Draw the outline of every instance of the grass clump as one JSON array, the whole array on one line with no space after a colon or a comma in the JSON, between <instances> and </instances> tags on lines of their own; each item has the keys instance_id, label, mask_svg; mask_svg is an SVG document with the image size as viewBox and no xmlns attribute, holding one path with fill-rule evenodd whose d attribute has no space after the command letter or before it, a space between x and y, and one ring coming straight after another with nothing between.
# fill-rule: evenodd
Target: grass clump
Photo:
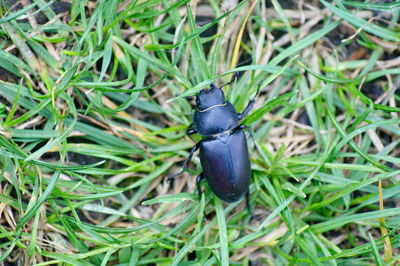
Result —
<instances>
[{"instance_id":1,"label":"grass clump","mask_svg":"<svg viewBox=\"0 0 400 266\"><path fill-rule=\"evenodd\" d=\"M228 2L194 3L186 0L174 1L14 1L0 0L0 191L0 262L21 265L71 264L76 265L174 265L257 264L262 265L341 264L345 265L394 264L398 261L399 187L399 74L398 45L399 39L399 3L340 1L243 1L231 7ZM255 108L243 122L250 127L249 144L252 168L251 205L259 220L251 220L243 201L227 204L217 199L204 183L204 196L199 200L195 191L195 178L201 171L199 159L195 157L190 170L169 184L164 177L178 171L189 150L201 137L186 138L185 131L191 122L192 106L184 97L192 95L213 82L220 85L235 72L241 72L240 78L224 92L240 113L261 86Z\"/></svg>"}]
</instances>

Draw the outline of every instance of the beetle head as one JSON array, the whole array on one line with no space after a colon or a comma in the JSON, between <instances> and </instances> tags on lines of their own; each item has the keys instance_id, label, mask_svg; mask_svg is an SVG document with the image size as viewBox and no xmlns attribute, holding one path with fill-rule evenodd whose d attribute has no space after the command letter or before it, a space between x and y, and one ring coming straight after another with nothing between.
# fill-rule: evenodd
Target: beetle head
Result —
<instances>
[{"instance_id":1,"label":"beetle head","mask_svg":"<svg viewBox=\"0 0 400 266\"><path fill-rule=\"evenodd\" d=\"M201 111L206 109L217 105L222 105L226 103L224 93L221 89L216 87L212 84L211 83L210 89L202 89L198 95L196 97L196 104L197 108Z\"/></svg>"}]
</instances>

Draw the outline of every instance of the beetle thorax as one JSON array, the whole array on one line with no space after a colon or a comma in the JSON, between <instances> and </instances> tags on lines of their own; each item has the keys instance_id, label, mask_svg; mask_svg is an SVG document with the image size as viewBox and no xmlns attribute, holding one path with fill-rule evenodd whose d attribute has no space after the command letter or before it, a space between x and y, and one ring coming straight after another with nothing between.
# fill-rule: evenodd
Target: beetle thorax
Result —
<instances>
[{"instance_id":1,"label":"beetle thorax","mask_svg":"<svg viewBox=\"0 0 400 266\"><path fill-rule=\"evenodd\" d=\"M194 129L202 136L213 136L221 134L230 130L237 127L239 122L237 114L234 108L231 103L225 101L225 104L220 106L215 106L212 108L206 109L205 111L197 110L194 115L193 122Z\"/></svg>"}]
</instances>

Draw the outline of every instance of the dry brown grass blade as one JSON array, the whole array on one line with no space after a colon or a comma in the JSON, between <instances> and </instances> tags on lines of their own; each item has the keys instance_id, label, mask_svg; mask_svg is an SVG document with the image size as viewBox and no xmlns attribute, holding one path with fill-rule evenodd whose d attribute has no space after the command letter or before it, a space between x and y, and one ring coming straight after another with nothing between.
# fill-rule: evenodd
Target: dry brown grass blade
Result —
<instances>
[{"instance_id":1,"label":"dry brown grass blade","mask_svg":"<svg viewBox=\"0 0 400 266\"><path fill-rule=\"evenodd\" d=\"M253 1L248 11L240 29L235 43L234 50L232 55L232 59L230 67L230 69L234 69L237 64L239 57L239 51L240 45L244 31L245 28L248 20L254 8L258 1ZM229 78L230 80L231 78L232 74Z\"/></svg>"}]
</instances>

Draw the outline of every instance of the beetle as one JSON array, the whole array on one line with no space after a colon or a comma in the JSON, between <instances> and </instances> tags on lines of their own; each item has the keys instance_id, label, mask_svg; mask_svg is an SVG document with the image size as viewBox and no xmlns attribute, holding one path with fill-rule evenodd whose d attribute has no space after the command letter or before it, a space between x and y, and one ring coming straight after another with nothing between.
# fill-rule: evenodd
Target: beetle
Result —
<instances>
[{"instance_id":1,"label":"beetle","mask_svg":"<svg viewBox=\"0 0 400 266\"><path fill-rule=\"evenodd\" d=\"M242 113L238 113L230 102L226 100L222 88L233 83L240 73L236 72L230 81L219 88L212 83L209 88L202 89L196 96L196 109L193 116L193 122L187 130L187 135L191 135L197 133L202 136L202 140L197 143L191 150L187 159L185 160L183 169L178 173L168 177L169 180L183 173L188 167L194 153L200 149L200 159L203 172L196 178L196 186L200 198L202 193L200 183L204 178L215 195L222 200L228 202L234 202L239 200L246 196L246 206L251 214L249 202L250 198L249 187L251 176L251 169L247 141L244 131L246 126L239 124L240 120L244 118L254 106L256 96L250 100L246 108Z\"/></svg>"}]
</instances>

